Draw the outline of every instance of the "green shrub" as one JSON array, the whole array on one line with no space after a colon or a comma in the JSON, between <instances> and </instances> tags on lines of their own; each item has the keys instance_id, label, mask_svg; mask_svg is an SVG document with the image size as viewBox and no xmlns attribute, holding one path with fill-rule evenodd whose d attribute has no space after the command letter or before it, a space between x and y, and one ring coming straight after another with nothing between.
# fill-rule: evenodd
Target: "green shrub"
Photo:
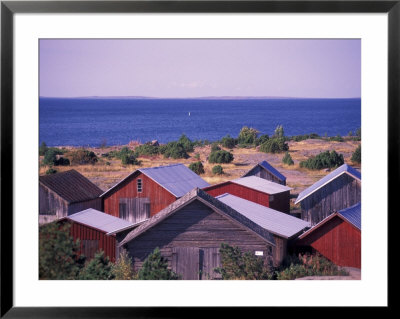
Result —
<instances>
[{"instance_id":1,"label":"green shrub","mask_svg":"<svg viewBox=\"0 0 400 319\"><path fill-rule=\"evenodd\" d=\"M202 165L201 161L197 161L197 162L192 163L189 165L189 169L190 169L194 172L199 175L202 174L206 173L205 172L203 164Z\"/></svg>"},{"instance_id":2,"label":"green shrub","mask_svg":"<svg viewBox=\"0 0 400 319\"><path fill-rule=\"evenodd\" d=\"M91 151L84 149L78 149L70 154L72 164L80 165L91 164L95 164L98 160L98 159L95 153Z\"/></svg>"},{"instance_id":3,"label":"green shrub","mask_svg":"<svg viewBox=\"0 0 400 319\"><path fill-rule=\"evenodd\" d=\"M322 138L318 135L319 134L313 133L309 134L301 135L292 136L290 139L297 142L302 141L308 139L318 139Z\"/></svg>"},{"instance_id":4,"label":"green shrub","mask_svg":"<svg viewBox=\"0 0 400 319\"><path fill-rule=\"evenodd\" d=\"M233 138L229 135L227 135L221 139L221 144L223 147L230 148L228 149L234 148L237 143L237 140Z\"/></svg>"},{"instance_id":5,"label":"green shrub","mask_svg":"<svg viewBox=\"0 0 400 319\"><path fill-rule=\"evenodd\" d=\"M274 137L279 138L285 137L284 136L284 130L282 125L278 125L275 130L274 133Z\"/></svg>"},{"instance_id":6,"label":"green shrub","mask_svg":"<svg viewBox=\"0 0 400 319\"><path fill-rule=\"evenodd\" d=\"M285 164L290 165L294 165L294 162L289 153L290 152L286 152L283 158L282 157L282 162Z\"/></svg>"},{"instance_id":7,"label":"green shrub","mask_svg":"<svg viewBox=\"0 0 400 319\"><path fill-rule=\"evenodd\" d=\"M154 156L160 154L160 146L148 144L142 144L144 145L140 145L135 148L135 152L136 156Z\"/></svg>"},{"instance_id":8,"label":"green shrub","mask_svg":"<svg viewBox=\"0 0 400 319\"><path fill-rule=\"evenodd\" d=\"M53 149L49 148L44 155L44 158L42 163L46 165L54 165L54 164L57 160L57 151Z\"/></svg>"},{"instance_id":9,"label":"green shrub","mask_svg":"<svg viewBox=\"0 0 400 319\"><path fill-rule=\"evenodd\" d=\"M182 158L188 158L189 156L186 151L183 145L177 142L170 142L165 145L161 146L160 149L161 153L163 154L165 158L171 158L175 159Z\"/></svg>"},{"instance_id":10,"label":"green shrub","mask_svg":"<svg viewBox=\"0 0 400 319\"><path fill-rule=\"evenodd\" d=\"M48 148L45 142L42 142L39 148L39 154L40 156L44 156L46 152L48 149Z\"/></svg>"},{"instance_id":11,"label":"green shrub","mask_svg":"<svg viewBox=\"0 0 400 319\"><path fill-rule=\"evenodd\" d=\"M70 165L70 162L68 158L60 157L60 158L55 160L54 163L55 166L66 166Z\"/></svg>"},{"instance_id":12,"label":"green shrub","mask_svg":"<svg viewBox=\"0 0 400 319\"><path fill-rule=\"evenodd\" d=\"M218 142L217 144L216 142L212 144L211 147L211 152L213 152L221 150L221 149L218 144Z\"/></svg>"},{"instance_id":13,"label":"green shrub","mask_svg":"<svg viewBox=\"0 0 400 319\"><path fill-rule=\"evenodd\" d=\"M45 174L48 175L54 174L58 172L58 171L51 167L52 168L50 168L47 170L46 170Z\"/></svg>"},{"instance_id":14,"label":"green shrub","mask_svg":"<svg viewBox=\"0 0 400 319\"><path fill-rule=\"evenodd\" d=\"M340 166L344 164L344 159L342 154L335 153L337 152L333 150L330 152L328 151L322 152L316 156L310 158L304 161L300 161L300 167L308 168L309 169L313 170L317 170L325 168L332 168Z\"/></svg>"},{"instance_id":15,"label":"green shrub","mask_svg":"<svg viewBox=\"0 0 400 319\"><path fill-rule=\"evenodd\" d=\"M238 140L238 144L254 144L259 133L259 131L253 128L250 128L246 126L244 126L239 133Z\"/></svg>"},{"instance_id":16,"label":"green shrub","mask_svg":"<svg viewBox=\"0 0 400 319\"><path fill-rule=\"evenodd\" d=\"M194 159L200 160L200 154L198 153L196 153L194 157L196 158Z\"/></svg>"},{"instance_id":17,"label":"green shrub","mask_svg":"<svg viewBox=\"0 0 400 319\"><path fill-rule=\"evenodd\" d=\"M259 258L251 252L242 253L239 247L233 247L222 242L219 250L221 261L221 267L214 269L215 272L221 274L223 280L250 280L271 279L272 275L268 266L264 265L264 261L263 258Z\"/></svg>"},{"instance_id":18,"label":"green shrub","mask_svg":"<svg viewBox=\"0 0 400 319\"><path fill-rule=\"evenodd\" d=\"M359 145L353 153L351 159L352 162L360 164L361 162L361 145Z\"/></svg>"},{"instance_id":19,"label":"green shrub","mask_svg":"<svg viewBox=\"0 0 400 319\"><path fill-rule=\"evenodd\" d=\"M209 158L209 163L229 163L234 160L233 154L227 151L223 150L218 150L220 151L211 152Z\"/></svg>"},{"instance_id":20,"label":"green shrub","mask_svg":"<svg viewBox=\"0 0 400 319\"><path fill-rule=\"evenodd\" d=\"M97 252L93 258L85 264L84 268L79 273L78 279L83 280L110 280L114 278L112 271L112 264L109 260L109 257L104 255L104 251L100 250L102 251Z\"/></svg>"},{"instance_id":21,"label":"green shrub","mask_svg":"<svg viewBox=\"0 0 400 319\"><path fill-rule=\"evenodd\" d=\"M141 163L141 161L137 160L137 159L134 154L130 155L124 154L121 159L121 163L124 165L140 165ZM107 161L106 165L110 165L109 161L108 163Z\"/></svg>"},{"instance_id":22,"label":"green shrub","mask_svg":"<svg viewBox=\"0 0 400 319\"><path fill-rule=\"evenodd\" d=\"M111 272L115 280L129 280L136 279L136 275L133 269L132 263L132 259L130 257L128 253L124 248L120 253L119 256L118 260L112 265Z\"/></svg>"},{"instance_id":23,"label":"green shrub","mask_svg":"<svg viewBox=\"0 0 400 319\"><path fill-rule=\"evenodd\" d=\"M338 135L334 137L330 137L329 140L330 141L332 141L343 142L344 140L339 133Z\"/></svg>"},{"instance_id":24,"label":"green shrub","mask_svg":"<svg viewBox=\"0 0 400 319\"><path fill-rule=\"evenodd\" d=\"M277 153L290 150L289 149L289 147L284 138L280 137L282 138L272 138L268 140L262 144L261 145L259 150L262 152L269 153Z\"/></svg>"},{"instance_id":25,"label":"green shrub","mask_svg":"<svg viewBox=\"0 0 400 319\"><path fill-rule=\"evenodd\" d=\"M174 280L179 279L179 276L174 272L168 269L168 263L166 259L162 256L160 251L158 247L147 257L138 273L138 280Z\"/></svg>"},{"instance_id":26,"label":"green shrub","mask_svg":"<svg viewBox=\"0 0 400 319\"><path fill-rule=\"evenodd\" d=\"M258 146L268 141L269 140L269 136L267 134L263 134L265 135L262 135L258 138L256 140L255 145Z\"/></svg>"},{"instance_id":27,"label":"green shrub","mask_svg":"<svg viewBox=\"0 0 400 319\"><path fill-rule=\"evenodd\" d=\"M194 143L184 134L182 134L180 138L177 142L177 143L181 144L185 151L188 152L193 152L194 150Z\"/></svg>"},{"instance_id":28,"label":"green shrub","mask_svg":"<svg viewBox=\"0 0 400 319\"><path fill-rule=\"evenodd\" d=\"M223 169L221 165L215 165L214 167L213 165L212 172L215 175L223 175L224 173Z\"/></svg>"}]
</instances>

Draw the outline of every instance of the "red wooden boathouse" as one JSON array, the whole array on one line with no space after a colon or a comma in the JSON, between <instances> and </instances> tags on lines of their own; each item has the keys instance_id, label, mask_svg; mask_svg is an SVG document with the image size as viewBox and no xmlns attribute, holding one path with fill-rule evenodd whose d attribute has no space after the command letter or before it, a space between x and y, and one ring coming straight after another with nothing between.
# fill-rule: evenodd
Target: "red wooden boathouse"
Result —
<instances>
[{"instance_id":1,"label":"red wooden boathouse","mask_svg":"<svg viewBox=\"0 0 400 319\"><path fill-rule=\"evenodd\" d=\"M256 176L247 176L249 177L244 177L203 188L203 190L212 196L216 197L223 194L227 193L256 203L285 213L290 213L290 192L291 188L283 185L272 182Z\"/></svg>"}]
</instances>

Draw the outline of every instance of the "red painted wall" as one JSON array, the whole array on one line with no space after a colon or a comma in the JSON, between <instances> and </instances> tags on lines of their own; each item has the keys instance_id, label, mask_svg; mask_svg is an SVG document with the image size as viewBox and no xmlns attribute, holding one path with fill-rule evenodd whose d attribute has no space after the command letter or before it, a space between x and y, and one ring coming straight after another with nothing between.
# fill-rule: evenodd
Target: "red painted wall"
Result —
<instances>
[{"instance_id":1,"label":"red painted wall","mask_svg":"<svg viewBox=\"0 0 400 319\"><path fill-rule=\"evenodd\" d=\"M119 198L150 198L150 216L152 216L178 199L165 189L142 173L139 172L120 185L117 186L115 190L104 196L103 203L104 212L114 216L119 217ZM142 178L142 192L138 193L137 190L137 180Z\"/></svg>"},{"instance_id":2,"label":"red painted wall","mask_svg":"<svg viewBox=\"0 0 400 319\"><path fill-rule=\"evenodd\" d=\"M361 268L361 231L356 228L348 222L343 220L339 217L335 216L324 224L299 241L297 245L302 246L310 246L337 265L350 267Z\"/></svg>"},{"instance_id":3,"label":"red painted wall","mask_svg":"<svg viewBox=\"0 0 400 319\"><path fill-rule=\"evenodd\" d=\"M214 197L227 193L256 203L286 213L290 213L290 193L289 191L273 195L275 199L270 203L270 195L241 185L230 182L220 184L211 186L202 189L209 194Z\"/></svg>"},{"instance_id":4,"label":"red painted wall","mask_svg":"<svg viewBox=\"0 0 400 319\"><path fill-rule=\"evenodd\" d=\"M74 222L71 223L70 233L74 240L78 239L83 240L99 240L99 249L103 250L106 256L108 256L112 262L115 262L115 256L116 240L115 236L108 236L103 232L94 228ZM82 242L81 244L81 250L82 248Z\"/></svg>"}]
</instances>

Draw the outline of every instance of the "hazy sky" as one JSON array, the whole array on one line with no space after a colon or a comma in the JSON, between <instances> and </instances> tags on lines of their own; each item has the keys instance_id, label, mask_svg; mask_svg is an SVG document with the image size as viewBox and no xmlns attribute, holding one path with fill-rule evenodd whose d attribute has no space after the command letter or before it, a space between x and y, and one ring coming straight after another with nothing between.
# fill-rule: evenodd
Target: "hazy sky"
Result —
<instances>
[{"instance_id":1,"label":"hazy sky","mask_svg":"<svg viewBox=\"0 0 400 319\"><path fill-rule=\"evenodd\" d=\"M269 96L292 97L361 97L361 40L292 40L236 39L218 40L205 39L177 40L162 39L128 40L40 40L40 95L52 97L109 96L189 97L218 96Z\"/></svg>"}]
</instances>

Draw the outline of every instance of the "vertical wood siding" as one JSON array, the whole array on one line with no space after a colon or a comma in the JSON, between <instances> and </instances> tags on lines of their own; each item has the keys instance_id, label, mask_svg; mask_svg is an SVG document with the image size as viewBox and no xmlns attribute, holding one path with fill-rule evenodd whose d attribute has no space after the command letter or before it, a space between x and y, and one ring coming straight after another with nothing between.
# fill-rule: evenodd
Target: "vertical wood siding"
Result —
<instances>
[{"instance_id":1,"label":"vertical wood siding","mask_svg":"<svg viewBox=\"0 0 400 319\"><path fill-rule=\"evenodd\" d=\"M119 186L109 194L106 194L103 200L104 212L113 216L119 217L119 203L121 198L149 198L150 202L150 216L152 216L175 201L176 197L151 179L140 172ZM138 193L137 190L137 180L142 179L142 192Z\"/></svg>"},{"instance_id":2,"label":"vertical wood siding","mask_svg":"<svg viewBox=\"0 0 400 319\"><path fill-rule=\"evenodd\" d=\"M214 251L218 251L221 243L226 243L232 246L237 246L243 251L263 251L263 256L265 263L271 263L274 255L273 247L253 233L215 212L202 203L196 200L164 220L136 238L124 245L132 258L135 269L140 269L143 262L147 257L156 247L160 248L161 253L168 261L170 268L179 269L183 265L176 265L177 260L183 260L172 256L179 251L178 247L189 247L192 251L198 249L202 250L213 247ZM218 256L206 256L205 258L213 258L216 260L207 263L214 263L219 262ZM203 254L212 254L213 250L208 251L204 251Z\"/></svg>"},{"instance_id":3,"label":"vertical wood siding","mask_svg":"<svg viewBox=\"0 0 400 319\"><path fill-rule=\"evenodd\" d=\"M101 198L98 198L94 199L82 202L75 203L71 203L68 207L68 215L71 215L78 212L91 208L101 211L102 209L102 200Z\"/></svg>"},{"instance_id":4,"label":"vertical wood siding","mask_svg":"<svg viewBox=\"0 0 400 319\"><path fill-rule=\"evenodd\" d=\"M204 189L207 193L214 197L227 193L256 203L285 213L290 213L290 191L274 194L274 200L272 201L269 200L270 195L241 185L229 182L221 184L212 186Z\"/></svg>"},{"instance_id":5,"label":"vertical wood siding","mask_svg":"<svg viewBox=\"0 0 400 319\"><path fill-rule=\"evenodd\" d=\"M302 220L310 221L311 225L315 225L333 212L346 208L356 204L361 201L361 182L353 178L347 174L343 174L323 187L301 201L301 207L302 211L301 216Z\"/></svg>"},{"instance_id":6,"label":"vertical wood siding","mask_svg":"<svg viewBox=\"0 0 400 319\"><path fill-rule=\"evenodd\" d=\"M39 214L42 215L54 216L55 219L58 219L67 216L68 212L68 203L57 194L46 187L40 184L39 185Z\"/></svg>"},{"instance_id":7,"label":"vertical wood siding","mask_svg":"<svg viewBox=\"0 0 400 319\"><path fill-rule=\"evenodd\" d=\"M334 263L339 266L346 266L350 267L361 268L361 232L348 222L344 221L339 217L336 216L320 227L298 242L297 245L302 246L310 246L320 253L322 255Z\"/></svg>"},{"instance_id":8,"label":"vertical wood siding","mask_svg":"<svg viewBox=\"0 0 400 319\"><path fill-rule=\"evenodd\" d=\"M98 230L75 222L71 222L70 233L74 240L79 239L81 242L81 253L84 254L85 248L82 241L87 240L92 240L90 241L97 240L98 242L98 249L104 251L105 255L109 257L112 262L115 262L115 255L116 241L115 236L108 236L103 232Z\"/></svg>"}]
</instances>

